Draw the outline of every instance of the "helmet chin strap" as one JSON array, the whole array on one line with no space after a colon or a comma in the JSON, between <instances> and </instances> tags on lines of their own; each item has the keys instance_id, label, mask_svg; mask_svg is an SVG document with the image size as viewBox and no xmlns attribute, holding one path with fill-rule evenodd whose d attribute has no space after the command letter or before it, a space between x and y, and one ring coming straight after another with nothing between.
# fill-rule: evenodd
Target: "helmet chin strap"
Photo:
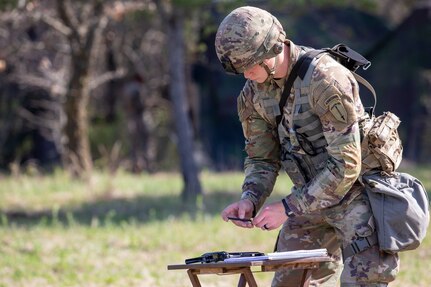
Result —
<instances>
[{"instance_id":1,"label":"helmet chin strap","mask_svg":"<svg viewBox=\"0 0 431 287\"><path fill-rule=\"evenodd\" d=\"M278 62L278 57L275 57L275 62L273 67L271 68L269 68L267 64L264 62L260 63L259 65L265 69L268 75L267 80L266 78L265 82L271 82L269 81L273 80L276 68L277 68Z\"/></svg>"}]
</instances>

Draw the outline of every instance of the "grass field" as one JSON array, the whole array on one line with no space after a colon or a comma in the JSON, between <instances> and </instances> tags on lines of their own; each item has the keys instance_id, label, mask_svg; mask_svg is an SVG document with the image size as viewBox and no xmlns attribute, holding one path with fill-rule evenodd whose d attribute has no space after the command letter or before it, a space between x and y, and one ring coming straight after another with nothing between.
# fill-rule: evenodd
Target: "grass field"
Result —
<instances>
[{"instance_id":1,"label":"grass field","mask_svg":"<svg viewBox=\"0 0 431 287\"><path fill-rule=\"evenodd\" d=\"M21 175L13 177L0 176L0 286L143 286L147 287L170 286L191 286L185 271L166 271L167 264L182 263L185 258L198 256L207 251L251 251L272 252L277 231L267 232L256 229L248 230L236 228L220 219L219 213L224 206L238 198L242 179L242 173L201 173L205 193L199 200L198 209L191 214L188 207L183 205L179 199L182 186L181 176L176 174L134 175L121 172L115 175L97 173L90 184L73 181L63 172L58 172L51 176L31 176ZM402 262L399 278L392 286L431 286L431 241L429 235L419 249L401 254ZM238 278L234 276L219 276L208 275L200 277L203 286L235 286ZM292 184L286 176L280 176L271 200L280 199ZM409 171L424 182L431 191L431 168L422 168ZM269 286L273 273L258 273L256 277L261 286Z\"/></svg>"}]
</instances>

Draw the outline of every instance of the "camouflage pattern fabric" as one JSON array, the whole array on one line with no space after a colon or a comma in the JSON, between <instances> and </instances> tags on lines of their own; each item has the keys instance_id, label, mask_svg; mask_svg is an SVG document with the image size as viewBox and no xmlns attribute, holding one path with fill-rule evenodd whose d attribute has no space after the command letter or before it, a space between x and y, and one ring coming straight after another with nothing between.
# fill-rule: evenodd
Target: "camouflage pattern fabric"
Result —
<instances>
[{"instance_id":1,"label":"camouflage pattern fabric","mask_svg":"<svg viewBox=\"0 0 431 287\"><path fill-rule=\"evenodd\" d=\"M223 62L223 58L228 58L238 73L242 73L247 68L260 63L265 59L271 58L282 51L273 51L272 48L278 42L283 42L285 39L285 34L279 21L266 11L255 7L246 6L238 8L231 12L222 22L219 26L216 36L215 43L216 52L219 59Z\"/></svg>"},{"instance_id":2,"label":"camouflage pattern fabric","mask_svg":"<svg viewBox=\"0 0 431 287\"><path fill-rule=\"evenodd\" d=\"M291 218L282 226L276 247L278 251L303 249L326 248L330 254L336 261L332 263L321 264L320 268L312 273L313 280L311 286L337 286L338 279L342 280L341 286L386 286L380 282L390 282L394 279L398 270L398 257L379 251L377 245L347 259L344 263L344 270L342 261L340 247L345 246L358 237L370 235L374 230L374 226L371 211L365 194L361 194L350 202L343 200L339 205L311 215L307 215ZM276 272L272 283L272 287L281 287L298 286L303 270ZM355 185L353 189L362 189L362 185Z\"/></svg>"},{"instance_id":3,"label":"camouflage pattern fabric","mask_svg":"<svg viewBox=\"0 0 431 287\"><path fill-rule=\"evenodd\" d=\"M361 169L361 148L358 122L365 114L359 95L358 85L352 74L328 55L324 55L317 62L310 79L309 87L303 91L299 89L293 89L284 109L282 122L277 129L275 118L280 112L278 105L285 79L267 81L263 84L247 81L238 99L238 112L246 141L245 148L247 155L245 162L245 177L241 199L250 199L258 211L272 191L278 172L282 165L291 178L300 173L297 181L292 180L294 184L291 194L286 197L287 203L297 217L289 219L281 230L278 250L317 248L323 246L328 248L335 258L339 258L339 247L347 245L365 230L370 231L368 225L371 214L368 206L362 198L363 190L358 181ZM359 282L391 282L398 270L398 259L396 255L382 254L375 246L348 259L344 264L344 270L340 280L344 284L355 284ZM321 130L314 136L317 141L324 141L325 147L311 156L298 141L299 135L295 135L295 130L300 131L305 130ZM342 267L339 263L323 267L313 276L315 286L321 286L318 282L328 282L326 286L334 286L333 282L341 272ZM301 115L312 120L317 117L316 125L312 127L306 126L293 127L293 120L301 114L303 107L307 107L307 111ZM294 271L285 273L276 273L274 286L296 286L298 285L281 285L297 276ZM286 42L290 47L289 73L303 49L290 42ZM297 165L285 165L286 160L279 156L284 154L291 156ZM314 138L303 131L307 139ZM304 103L298 104L298 99Z\"/></svg>"},{"instance_id":4,"label":"camouflage pattern fabric","mask_svg":"<svg viewBox=\"0 0 431 287\"><path fill-rule=\"evenodd\" d=\"M328 160L314 172L302 168L309 180L303 185L296 185L287 199L289 206L296 215L305 214L335 205L349 192L350 188L358 178L361 166L361 150L358 122L358 116L363 114L363 107L359 98L358 86L352 75L342 66L328 56L323 56L313 74L308 99L312 109L310 113L317 115L320 119L323 134L327 144L325 152L328 152ZM268 83L258 84L251 81L247 81L238 99L238 110L246 141L245 149L248 156L245 161L246 178L243 187L244 194L241 198L250 198L257 208L261 207L265 199L271 192L280 167L280 149L292 149L279 143L287 140L288 145L292 145L289 134L291 113L289 106L291 95L283 112L284 119L278 131L275 122L275 117L279 112L275 106L280 97L282 90L275 81ZM291 51L291 57L290 66L295 63L299 54L299 48L290 41ZM300 151L293 150L294 154L302 155Z\"/></svg>"}]
</instances>

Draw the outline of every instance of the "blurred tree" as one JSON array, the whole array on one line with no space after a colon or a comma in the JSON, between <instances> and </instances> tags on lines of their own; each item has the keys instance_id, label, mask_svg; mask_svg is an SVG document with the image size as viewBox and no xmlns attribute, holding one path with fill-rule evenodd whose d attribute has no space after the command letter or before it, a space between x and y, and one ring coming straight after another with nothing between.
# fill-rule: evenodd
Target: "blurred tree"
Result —
<instances>
[{"instance_id":1,"label":"blurred tree","mask_svg":"<svg viewBox=\"0 0 431 287\"><path fill-rule=\"evenodd\" d=\"M57 96L62 89L53 79L63 76L63 71L60 67L55 73L50 73L51 69L56 69L63 64L62 60L54 57L52 44L44 45L43 41L49 41L53 35L44 33L50 29L45 25L38 25L36 19L29 16L34 11L35 5L24 1L18 1L18 9L12 9L12 5L4 5L0 20L0 60L5 68L0 70L2 97L4 101L0 113L0 131L2 147L0 154L0 165L4 167L12 163L24 162L38 156L42 164L53 163L58 160L58 153L60 149L61 135L60 128L62 120L60 101Z\"/></svg>"},{"instance_id":2,"label":"blurred tree","mask_svg":"<svg viewBox=\"0 0 431 287\"><path fill-rule=\"evenodd\" d=\"M88 106L90 93L100 85L114 78L124 76L124 70L120 69L97 74L91 73L99 56L98 50L103 44L101 36L106 28L109 21L113 16L112 1L95 1L19 1L17 9L10 9L4 12L1 19L7 25L2 43L5 47L0 54L0 58L6 58L13 68L8 76L9 80L16 82L25 87L37 88L48 91L51 96L49 107L59 112L57 116L50 117L50 120L35 117L30 113L20 113L35 123L51 127L51 134L62 156L65 167L71 171L73 175L84 178L91 174L92 162L88 139ZM143 7L143 3L135 1L134 10Z\"/></svg>"},{"instance_id":3,"label":"blurred tree","mask_svg":"<svg viewBox=\"0 0 431 287\"><path fill-rule=\"evenodd\" d=\"M373 0L265 1L218 1L190 0L71 1L1 0L0 5L0 76L2 98L0 102L0 144L8 146L0 151L0 165L31 158L39 150L62 154L67 167L82 177L92 166L92 156L96 163L106 162L100 160L118 141L127 160L122 162L136 172L181 167L186 185L182 197L192 199L202 191L199 182L199 165L195 156L199 145L211 156L211 168L240 168L243 142L235 106L235 98L245 79L238 77L234 80L224 75L213 48L215 30L224 16L234 8L246 4L268 9L281 19L289 35L300 44L324 46L345 40L361 52L380 49L376 42L384 45L390 38L392 26L406 19L414 1L402 0ZM405 65L411 66L413 62L397 54L395 58ZM380 72L378 60L371 70ZM393 6L394 10L388 16L383 12ZM88 142L88 128L90 118L90 149ZM173 132L172 124L176 125L176 136ZM401 87L404 78L397 78ZM191 70L194 77L195 82L191 82ZM49 142L43 143L42 136Z\"/></svg>"},{"instance_id":4,"label":"blurred tree","mask_svg":"<svg viewBox=\"0 0 431 287\"><path fill-rule=\"evenodd\" d=\"M189 117L190 105L187 101L187 86L185 74L186 70L185 54L186 56L185 47L184 23L186 7L188 1L181 1L184 6L180 5L175 6L175 2L159 0L155 0L159 12L162 18L162 22L166 24L167 30L167 38L170 40L167 47L168 51L169 73L170 78L169 89L170 98L172 102L178 140L178 149L180 157L181 170L185 184L182 195L184 201L196 204L196 199L198 195L202 193L202 189L199 177L199 171L195 156L196 153L192 125ZM190 1L190 5L195 5L197 1Z\"/></svg>"},{"instance_id":5,"label":"blurred tree","mask_svg":"<svg viewBox=\"0 0 431 287\"><path fill-rule=\"evenodd\" d=\"M133 155L136 169L143 168L138 159L147 156L139 152L151 136L146 134L146 126L141 119L148 119L148 113L144 113L146 107L167 105L161 94L167 83L166 71L169 64L163 58L163 48L159 45L166 43L164 34L154 29L139 26L139 22L126 23L135 27L133 36L129 31L129 27L111 25L111 31L117 32L116 37L106 33L102 43L100 35L107 29L109 20L113 19L118 23L124 19L124 15L137 7L150 12L146 14L152 17L151 1L107 1L103 3L99 1L57 1L49 2L25 1L21 10L11 10L8 14L12 20L17 14L22 22L14 22L13 27L30 27L27 41L18 41L15 33L7 33L13 36L17 47L28 47L27 50L20 49L15 54L20 56L8 60L18 66L10 79L33 89L37 87L48 91L53 96L53 102L62 105L62 117L65 121L53 119L53 125L60 127L61 135L57 141L63 145L62 153L65 164L75 175L84 176L91 170L92 164L88 141L88 106L90 95L101 83L111 80L122 73L121 67L132 68L122 91L126 116L130 118L127 127L134 127L130 131ZM104 74L103 70L96 71L93 66L100 58L101 51L108 51L109 72ZM189 103L185 100L185 109L176 114L180 121L189 120ZM194 180L190 181L189 171L185 177L188 182L195 182L190 186L200 194L200 185ZM182 20L178 34L169 33L177 37L184 47ZM194 156L193 148L187 143L180 145L189 148L185 161ZM117 102L112 94L109 101L111 120L113 113L112 103ZM184 69L185 53L183 49L180 53L180 64ZM180 73L173 74L173 77L180 77L180 82L184 80L184 70ZM152 127L151 133L154 137L163 132ZM186 121L186 125L181 125L179 138L183 138L183 127L191 124ZM150 91L143 102L141 90ZM158 98L151 96L156 89L161 91ZM197 166L186 164L187 170L197 169ZM19 57L31 57L31 64L25 59L18 61ZM34 53L37 47L42 47L44 52ZM153 65L160 73L154 73L154 69L147 69ZM176 89L175 84L178 80L173 80L172 89ZM10 45L5 50L13 50ZM25 21L32 24L23 25ZM133 3L138 4L131 9ZM110 45L107 49L102 46ZM115 31L117 27L122 31ZM177 60L175 56L170 58ZM141 34L140 38L135 35Z\"/></svg>"},{"instance_id":6,"label":"blurred tree","mask_svg":"<svg viewBox=\"0 0 431 287\"><path fill-rule=\"evenodd\" d=\"M89 147L88 134L88 113L87 108L89 100L89 75L91 60L91 55L95 52L93 48L98 35L106 27L108 19L103 13L103 0L97 0L89 1L86 3L79 1L74 2L70 1L56 0L56 6L57 12L60 22L56 22L57 26L53 25L66 38L69 45L70 61L70 75L66 85L65 101L63 105L67 120L64 128L65 144L64 160L68 168L77 176L84 177L90 174L92 169L92 161ZM71 5L75 5L76 10L72 10Z\"/></svg>"},{"instance_id":7,"label":"blurred tree","mask_svg":"<svg viewBox=\"0 0 431 287\"><path fill-rule=\"evenodd\" d=\"M107 46L112 56L110 60L111 65L125 67L127 76L119 81L109 81L109 87L103 93L100 98L94 98L95 107L100 109L106 106L97 104L101 101L116 107L117 118L125 128L122 136L126 138L122 145L127 157L126 166L134 172L146 171L153 172L162 169L172 169L177 167L177 157L173 149L174 145L170 140L173 134L172 127L171 105L167 95L168 79L168 68L166 47L167 39L161 19L157 15L156 6L148 5L145 9L131 13L125 13L128 8L123 4L115 5L116 15L108 28L106 35ZM105 109L114 112L114 107Z\"/></svg>"}]
</instances>

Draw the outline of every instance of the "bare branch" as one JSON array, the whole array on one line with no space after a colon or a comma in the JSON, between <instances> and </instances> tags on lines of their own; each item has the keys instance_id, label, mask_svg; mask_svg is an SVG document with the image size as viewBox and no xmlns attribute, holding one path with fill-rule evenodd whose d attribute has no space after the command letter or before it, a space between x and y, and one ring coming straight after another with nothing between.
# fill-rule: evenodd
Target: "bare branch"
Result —
<instances>
[{"instance_id":1,"label":"bare branch","mask_svg":"<svg viewBox=\"0 0 431 287\"><path fill-rule=\"evenodd\" d=\"M95 36L98 36L98 33L102 32L106 27L108 23L108 19L106 16L102 16L103 10L103 6L102 1L98 0L97 1L94 6L93 12L95 17L98 21L94 20L90 21L90 25L88 27L88 32L85 39L84 44L84 50L89 51L91 51L92 45L94 44L94 40Z\"/></svg>"},{"instance_id":2,"label":"bare branch","mask_svg":"<svg viewBox=\"0 0 431 287\"><path fill-rule=\"evenodd\" d=\"M99 5L99 0L93 0L89 2L91 3L85 3L80 13L80 19L84 21L87 21L91 19L96 15L96 17L100 15L97 14L96 8L96 5Z\"/></svg>"},{"instance_id":3,"label":"bare branch","mask_svg":"<svg viewBox=\"0 0 431 287\"><path fill-rule=\"evenodd\" d=\"M40 108L44 109L48 111L56 112L60 112L61 108L61 106L59 102L58 101L39 99L35 100L30 100L29 102L30 106L34 107L35 108Z\"/></svg>"},{"instance_id":4,"label":"bare branch","mask_svg":"<svg viewBox=\"0 0 431 287\"><path fill-rule=\"evenodd\" d=\"M66 87L63 86L49 80L48 79L37 76L23 74L21 75L16 75L16 74L10 78L23 85L35 87L43 89L55 95L65 95L66 91Z\"/></svg>"},{"instance_id":5,"label":"bare branch","mask_svg":"<svg viewBox=\"0 0 431 287\"><path fill-rule=\"evenodd\" d=\"M55 18L48 15L42 15L42 21L44 22L54 29L67 37L69 37L72 33L72 29L69 27L63 24L62 22Z\"/></svg>"},{"instance_id":6,"label":"bare branch","mask_svg":"<svg viewBox=\"0 0 431 287\"><path fill-rule=\"evenodd\" d=\"M118 79L124 77L126 74L126 70L122 68L112 72L107 72L96 78L90 81L88 85L90 85L88 87L89 91L90 91L111 80Z\"/></svg>"},{"instance_id":7,"label":"bare branch","mask_svg":"<svg viewBox=\"0 0 431 287\"><path fill-rule=\"evenodd\" d=\"M44 128L52 129L53 130L58 128L58 122L52 119L49 119L39 116L36 115L24 108L20 107L17 112L19 116L20 116L29 122L37 127Z\"/></svg>"},{"instance_id":8,"label":"bare branch","mask_svg":"<svg viewBox=\"0 0 431 287\"><path fill-rule=\"evenodd\" d=\"M71 43L75 42L79 44L80 43L80 39L78 31L78 27L72 23L72 21L67 12L65 4L65 1L61 0L56 0L57 4L56 6L58 15L65 25L71 29L71 33L68 37L68 38Z\"/></svg>"},{"instance_id":9,"label":"bare branch","mask_svg":"<svg viewBox=\"0 0 431 287\"><path fill-rule=\"evenodd\" d=\"M137 53L129 46L128 45L124 47L124 54L129 61L133 66L134 68L138 73L138 74L142 76L145 75L145 70L142 65L137 64L140 63L141 59Z\"/></svg>"}]
</instances>

